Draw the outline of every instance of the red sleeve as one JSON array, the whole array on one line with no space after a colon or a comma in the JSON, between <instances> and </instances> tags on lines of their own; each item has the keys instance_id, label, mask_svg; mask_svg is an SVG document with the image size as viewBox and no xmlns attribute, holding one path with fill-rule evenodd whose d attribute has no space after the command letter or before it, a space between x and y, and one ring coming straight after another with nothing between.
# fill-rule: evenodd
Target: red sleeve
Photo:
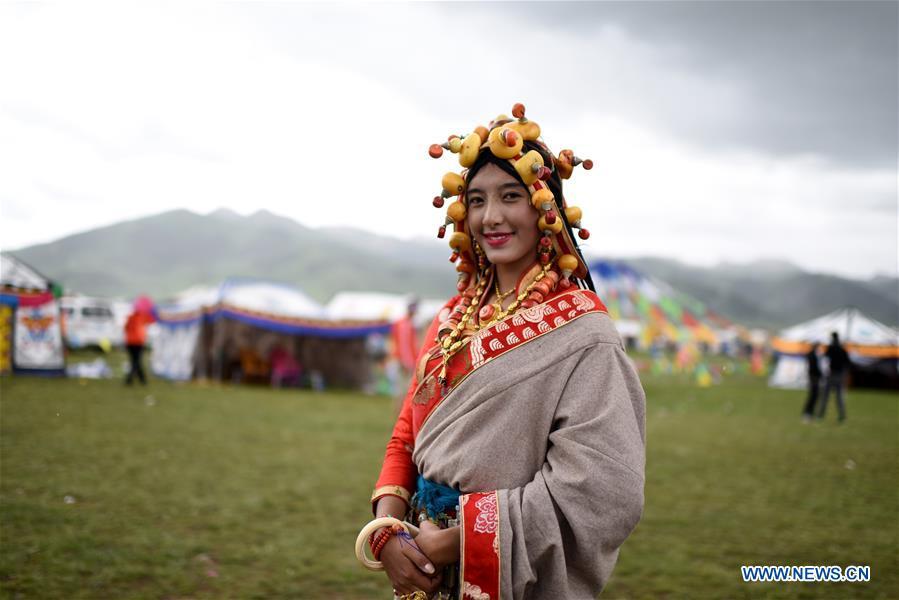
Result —
<instances>
[{"instance_id":1,"label":"red sleeve","mask_svg":"<svg viewBox=\"0 0 899 600\"><path fill-rule=\"evenodd\" d=\"M412 460L414 445L412 422L412 400L418 385L416 373L413 375L390 439L387 444L381 472L371 498L373 511L376 506L377 500L386 495L394 495L400 497L408 504L416 488L417 469ZM423 344L418 354L418 363L434 345L439 324L439 314L432 322L423 338ZM450 300L444 307L451 306L458 300L458 296Z\"/></svg>"}]
</instances>

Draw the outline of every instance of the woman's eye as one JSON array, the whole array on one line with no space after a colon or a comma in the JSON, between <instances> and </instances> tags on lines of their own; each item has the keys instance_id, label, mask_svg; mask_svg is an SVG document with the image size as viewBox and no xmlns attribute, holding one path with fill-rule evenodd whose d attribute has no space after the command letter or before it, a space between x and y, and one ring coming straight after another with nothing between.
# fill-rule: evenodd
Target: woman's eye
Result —
<instances>
[{"instance_id":1,"label":"woman's eye","mask_svg":"<svg viewBox=\"0 0 899 600\"><path fill-rule=\"evenodd\" d=\"M482 199L477 197L472 197L474 198L469 198L469 206L480 205L483 201Z\"/></svg>"},{"instance_id":2,"label":"woman's eye","mask_svg":"<svg viewBox=\"0 0 899 600\"><path fill-rule=\"evenodd\" d=\"M512 199L512 200L520 198L520 194L516 192L507 192L503 197L504 200L508 200Z\"/></svg>"}]
</instances>

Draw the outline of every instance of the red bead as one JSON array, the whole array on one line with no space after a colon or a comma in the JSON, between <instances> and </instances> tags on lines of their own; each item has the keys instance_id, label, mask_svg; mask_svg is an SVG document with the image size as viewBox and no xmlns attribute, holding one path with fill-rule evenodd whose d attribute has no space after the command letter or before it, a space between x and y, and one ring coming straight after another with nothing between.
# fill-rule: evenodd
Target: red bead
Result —
<instances>
[{"instance_id":1,"label":"red bead","mask_svg":"<svg viewBox=\"0 0 899 600\"><path fill-rule=\"evenodd\" d=\"M460 280L457 284L457 289L460 293L466 290L467 286L468 288L469 280L467 279L462 279L464 280Z\"/></svg>"},{"instance_id":2,"label":"red bead","mask_svg":"<svg viewBox=\"0 0 899 600\"><path fill-rule=\"evenodd\" d=\"M454 263L458 260L459 256L459 253L457 252L453 252L449 259L449 262Z\"/></svg>"},{"instance_id":3,"label":"red bead","mask_svg":"<svg viewBox=\"0 0 899 600\"><path fill-rule=\"evenodd\" d=\"M486 305L480 309L479 314L479 318L482 320L488 320L492 318L495 313L495 307L492 305Z\"/></svg>"},{"instance_id":4,"label":"red bead","mask_svg":"<svg viewBox=\"0 0 899 600\"><path fill-rule=\"evenodd\" d=\"M546 248L550 247L552 244L551 238L547 237L542 237L539 242L540 245Z\"/></svg>"},{"instance_id":5,"label":"red bead","mask_svg":"<svg viewBox=\"0 0 899 600\"><path fill-rule=\"evenodd\" d=\"M429 148L429 155L433 158L440 158L443 154L443 148L438 144L432 144Z\"/></svg>"},{"instance_id":6,"label":"red bead","mask_svg":"<svg viewBox=\"0 0 899 600\"><path fill-rule=\"evenodd\" d=\"M448 136L447 141L448 142L452 141L455 138L459 138L459 136L454 134L452 134Z\"/></svg>"},{"instance_id":7,"label":"red bead","mask_svg":"<svg viewBox=\"0 0 899 600\"><path fill-rule=\"evenodd\" d=\"M586 240L590 237L590 233L587 229L583 228L581 228L578 233L578 235L582 240Z\"/></svg>"},{"instance_id":8,"label":"red bead","mask_svg":"<svg viewBox=\"0 0 899 600\"><path fill-rule=\"evenodd\" d=\"M438 232L438 238L444 238L446 231L446 227L447 226L443 225L439 227Z\"/></svg>"},{"instance_id":9,"label":"red bead","mask_svg":"<svg viewBox=\"0 0 899 600\"><path fill-rule=\"evenodd\" d=\"M472 289L465 292L464 297L470 300L475 296L476 292L474 289Z\"/></svg>"},{"instance_id":10,"label":"red bead","mask_svg":"<svg viewBox=\"0 0 899 600\"><path fill-rule=\"evenodd\" d=\"M591 170L593 167L593 161L590 159L585 159L582 164L583 168L586 170Z\"/></svg>"},{"instance_id":11,"label":"red bead","mask_svg":"<svg viewBox=\"0 0 899 600\"><path fill-rule=\"evenodd\" d=\"M511 147L515 146L518 140L518 134L514 130L508 129L504 129L502 133L501 137L503 141L507 146Z\"/></svg>"},{"instance_id":12,"label":"red bead","mask_svg":"<svg viewBox=\"0 0 899 600\"><path fill-rule=\"evenodd\" d=\"M545 220L546 224L550 225L554 224L556 220L556 216L554 211L547 211L546 215L545 216Z\"/></svg>"},{"instance_id":13,"label":"red bead","mask_svg":"<svg viewBox=\"0 0 899 600\"><path fill-rule=\"evenodd\" d=\"M571 282L570 281L567 277L563 277L559 282L559 286L563 289L567 289L571 286Z\"/></svg>"},{"instance_id":14,"label":"red bead","mask_svg":"<svg viewBox=\"0 0 899 600\"><path fill-rule=\"evenodd\" d=\"M529 299L525 299L521 304L522 308L528 309L531 308L537 304L538 303L533 300Z\"/></svg>"},{"instance_id":15,"label":"red bead","mask_svg":"<svg viewBox=\"0 0 899 600\"><path fill-rule=\"evenodd\" d=\"M541 166L538 171L537 176L541 181L545 181L550 178L552 174L552 170L545 166Z\"/></svg>"},{"instance_id":16,"label":"red bead","mask_svg":"<svg viewBox=\"0 0 899 600\"><path fill-rule=\"evenodd\" d=\"M540 263L544 265L549 263L550 258L548 253L541 253L539 257L540 261Z\"/></svg>"},{"instance_id":17,"label":"red bead","mask_svg":"<svg viewBox=\"0 0 899 600\"><path fill-rule=\"evenodd\" d=\"M444 199L440 196L435 196L432 202L433 206L437 208L442 208L444 205Z\"/></svg>"},{"instance_id":18,"label":"red bead","mask_svg":"<svg viewBox=\"0 0 899 600\"><path fill-rule=\"evenodd\" d=\"M525 106L521 103L516 103L512 109L512 113L515 118L520 119L524 117L525 113Z\"/></svg>"},{"instance_id":19,"label":"red bead","mask_svg":"<svg viewBox=\"0 0 899 600\"><path fill-rule=\"evenodd\" d=\"M540 292L534 291L533 291L529 294L528 299L535 301L537 303L539 303L543 301L543 296Z\"/></svg>"}]
</instances>

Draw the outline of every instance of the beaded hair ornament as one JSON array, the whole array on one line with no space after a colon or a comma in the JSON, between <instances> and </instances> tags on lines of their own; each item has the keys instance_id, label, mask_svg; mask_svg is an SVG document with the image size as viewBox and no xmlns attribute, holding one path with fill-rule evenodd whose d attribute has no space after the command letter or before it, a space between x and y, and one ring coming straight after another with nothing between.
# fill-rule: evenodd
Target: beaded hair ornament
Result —
<instances>
[{"instance_id":1,"label":"beaded hair ornament","mask_svg":"<svg viewBox=\"0 0 899 600\"><path fill-rule=\"evenodd\" d=\"M489 151L496 157L510 162L530 193L531 203L540 215L537 225L541 232L540 242L536 250L542 270L538 277L522 292L506 310L497 312L492 306L485 306L479 315L482 322L493 322L513 312L519 307L526 309L538 304L553 288L570 288L572 278L583 280L589 277L589 271L571 235L571 228L579 229L578 236L584 240L589 238L589 231L581 226L582 210L575 206L568 206L564 198L556 198L547 183L556 172L560 179L568 180L578 164L588 171L594 166L591 160L581 160L568 148L554 155L540 138L541 130L537 123L526 118L524 104L518 103L512 107L513 119L501 113L488 127L479 126L467 135L450 135L446 143L430 145L429 156L440 159L446 149L457 156L463 172L447 172L442 179L442 192L432 200L435 207L442 208L447 199L455 198L447 207L445 222L439 227L438 238L445 238L447 225L453 225L454 230L449 239L449 245L453 251L450 258L459 273L457 288L462 297L446 321L439 326L438 339L443 355L443 368L437 380L444 384L448 359L463 345L463 337L483 294L487 280L485 256L473 241L466 222L468 171L483 151ZM543 151L532 149L523 153L525 142L531 142Z\"/></svg>"}]
</instances>

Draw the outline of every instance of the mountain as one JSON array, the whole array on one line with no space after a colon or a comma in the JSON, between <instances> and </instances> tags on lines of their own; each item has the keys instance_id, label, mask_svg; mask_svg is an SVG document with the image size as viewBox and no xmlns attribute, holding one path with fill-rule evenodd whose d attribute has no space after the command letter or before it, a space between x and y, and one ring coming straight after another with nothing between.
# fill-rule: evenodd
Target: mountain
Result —
<instances>
[{"instance_id":1,"label":"mountain","mask_svg":"<svg viewBox=\"0 0 899 600\"><path fill-rule=\"evenodd\" d=\"M53 242L24 248L12 253L71 291L104 296L132 296L146 292L159 299L197 284L214 285L231 276L257 277L295 284L323 303L338 291L362 290L417 294L422 297L445 298L454 293L455 273L447 258L450 252L444 241L433 239L402 240L349 228L311 228L264 210L245 217L224 208L205 215L179 209L72 235ZM805 320L846 305L856 306L872 317L892 325L899 324L899 278L879 277L864 281L808 272L786 261L768 260L744 264L724 263L707 269L660 258L634 258L625 262L706 303L710 308L735 321L752 326L778 328Z\"/></svg>"},{"instance_id":2,"label":"mountain","mask_svg":"<svg viewBox=\"0 0 899 600\"><path fill-rule=\"evenodd\" d=\"M623 260L638 270L665 281L674 287L701 300L714 310L735 321L751 326L780 328L812 318L844 306L856 306L871 317L893 326L899 325L899 278L879 276L867 281L849 279L833 275L807 272L789 262L765 260L744 264L723 263L711 268L691 266L674 260L655 258L632 258Z\"/></svg>"},{"instance_id":3,"label":"mountain","mask_svg":"<svg viewBox=\"0 0 899 600\"><path fill-rule=\"evenodd\" d=\"M327 301L335 292L343 290L373 290L402 293L413 292L422 296L447 297L454 292L454 271L446 260L450 251L438 243L384 241L368 233L350 230L316 230L266 211L260 211L246 217L222 209L204 216L186 210L175 210L66 237L53 242L24 248L12 253L70 290L102 296L132 296L146 292L159 299L197 284L214 285L233 275L279 280L296 285L320 301Z\"/></svg>"}]
</instances>

